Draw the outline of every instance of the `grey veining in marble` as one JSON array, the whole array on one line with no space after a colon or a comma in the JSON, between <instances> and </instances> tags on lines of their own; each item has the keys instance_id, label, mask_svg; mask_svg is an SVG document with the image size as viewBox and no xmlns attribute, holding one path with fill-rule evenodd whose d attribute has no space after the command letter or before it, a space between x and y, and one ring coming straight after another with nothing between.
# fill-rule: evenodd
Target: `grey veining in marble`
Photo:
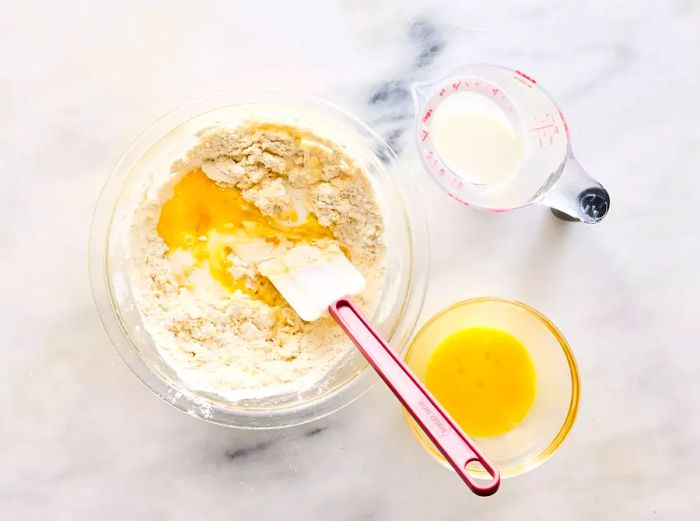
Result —
<instances>
[{"instance_id":1,"label":"grey veining in marble","mask_svg":"<svg viewBox=\"0 0 700 521\"><path fill-rule=\"evenodd\" d=\"M607 520L697 519L700 508L700 307L699 165L700 161L700 3L686 0L663 2L448 2L443 0L306 2L35 2L8 0L0 11L0 308L0 518L28 520L218 519L291 520ZM564 224L539 207L501 215L474 212L449 200L424 177L418 177L423 202L430 219L433 256L429 290L421 322L456 299L495 294L525 300L551 317L569 338L578 360L584 389L577 423L559 453L533 473L505 482L499 494L486 500L472 496L452 474L434 463L414 441L391 394L379 386L344 410L316 423L277 432L242 432L206 424L163 404L135 379L117 357L100 329L90 296L86 257L90 215L101 186L120 153L141 130L173 106L217 90L239 86L278 86L321 95L350 109L380 131L406 159L412 152L409 83L470 62L494 62L528 71L555 96L567 115L578 160L612 193L612 211L599 227Z\"/></svg>"}]
</instances>

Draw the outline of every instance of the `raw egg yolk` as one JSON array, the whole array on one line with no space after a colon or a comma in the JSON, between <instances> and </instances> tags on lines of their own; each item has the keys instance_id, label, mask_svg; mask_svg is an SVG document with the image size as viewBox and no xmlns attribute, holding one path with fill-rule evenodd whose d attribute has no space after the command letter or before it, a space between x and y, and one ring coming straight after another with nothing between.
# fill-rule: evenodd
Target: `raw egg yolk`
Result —
<instances>
[{"instance_id":1,"label":"raw egg yolk","mask_svg":"<svg viewBox=\"0 0 700 521\"><path fill-rule=\"evenodd\" d=\"M230 273L232 263L228 257L232 252L231 241L242 235L249 238L256 238L275 243L284 240L295 242L333 237L332 230L319 224L315 216L309 212L304 222L296 223L297 217L294 211L274 217L262 214L255 205L245 200L237 188L220 186L209 178L200 168L186 174L174 187L172 195L163 205L157 227L157 232L171 251L179 248L190 253L199 264L207 263L212 277L231 292L239 290L271 305L281 303L281 297L272 284L259 274L252 285L243 280L234 278Z\"/></svg>"}]
</instances>

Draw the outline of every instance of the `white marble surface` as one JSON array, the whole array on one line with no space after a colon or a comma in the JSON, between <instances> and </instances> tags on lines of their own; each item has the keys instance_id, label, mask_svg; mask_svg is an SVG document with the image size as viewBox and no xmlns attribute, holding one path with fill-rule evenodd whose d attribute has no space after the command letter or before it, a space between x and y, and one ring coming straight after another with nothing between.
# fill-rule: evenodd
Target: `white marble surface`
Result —
<instances>
[{"instance_id":1,"label":"white marble surface","mask_svg":"<svg viewBox=\"0 0 700 521\"><path fill-rule=\"evenodd\" d=\"M695 519L700 508L700 366L698 304L700 286L698 212L700 205L700 106L696 93L700 85L700 4L691 0L667 2L515 2L492 9L491 2L415 1L278 2L3 2L0 24L0 267L3 278L0 311L0 519L54 519L459 520L463 519L598 520ZM426 181L424 203L432 221L433 261L428 297L421 321L458 299L487 294L519 298L547 313L568 336L579 362L583 384L581 410L573 433L553 459L529 475L506 481L496 496L485 500L471 495L452 474L436 465L414 441L391 394L379 387L346 409L318 423L275 433L246 433L206 424L165 405L139 384L113 352L98 323L89 292L86 255L89 218L100 187L122 150L146 125L173 106L216 90L244 85L286 86L322 95L343 104L376 126L404 152L410 116L400 83L430 76L438 68L475 61L493 61L527 70L557 97L568 117L578 158L612 193L612 211L601 226L567 225L537 207L505 215L476 213L452 202ZM388 82L397 87L380 103L367 103Z\"/></svg>"}]
</instances>

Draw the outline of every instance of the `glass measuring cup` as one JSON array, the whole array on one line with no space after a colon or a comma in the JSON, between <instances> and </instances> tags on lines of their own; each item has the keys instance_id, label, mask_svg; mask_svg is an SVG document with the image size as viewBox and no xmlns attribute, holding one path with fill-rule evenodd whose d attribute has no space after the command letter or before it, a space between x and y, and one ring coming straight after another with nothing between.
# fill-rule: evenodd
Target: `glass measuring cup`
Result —
<instances>
[{"instance_id":1,"label":"glass measuring cup","mask_svg":"<svg viewBox=\"0 0 700 521\"><path fill-rule=\"evenodd\" d=\"M606 214L610 205L609 193L595 180L587 174L573 156L568 127L562 113L550 96L530 77L522 72L491 64L476 64L462 67L436 81L432 80L413 84L412 91L416 114L415 130L419 154L424 165L433 178L451 197L464 204L492 211L507 211L537 203L550 207L556 216L566 220L597 224ZM517 173L508 184L497 186L470 181L449 167L439 153L434 140L433 125L436 113L445 100L462 91L483 96L497 105L510 125L515 138L524 148L523 160Z\"/></svg>"}]
</instances>

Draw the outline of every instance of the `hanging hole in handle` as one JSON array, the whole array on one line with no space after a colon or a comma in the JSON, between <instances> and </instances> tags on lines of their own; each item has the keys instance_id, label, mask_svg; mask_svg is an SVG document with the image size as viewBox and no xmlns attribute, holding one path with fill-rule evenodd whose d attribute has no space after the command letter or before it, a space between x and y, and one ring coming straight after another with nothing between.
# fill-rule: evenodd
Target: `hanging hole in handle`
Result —
<instances>
[{"instance_id":1,"label":"hanging hole in handle","mask_svg":"<svg viewBox=\"0 0 700 521\"><path fill-rule=\"evenodd\" d=\"M467 481L470 487L477 495L484 496L488 496L494 494L498 489L500 485L500 474L490 463L483 461L476 456L466 461L464 468Z\"/></svg>"}]
</instances>

